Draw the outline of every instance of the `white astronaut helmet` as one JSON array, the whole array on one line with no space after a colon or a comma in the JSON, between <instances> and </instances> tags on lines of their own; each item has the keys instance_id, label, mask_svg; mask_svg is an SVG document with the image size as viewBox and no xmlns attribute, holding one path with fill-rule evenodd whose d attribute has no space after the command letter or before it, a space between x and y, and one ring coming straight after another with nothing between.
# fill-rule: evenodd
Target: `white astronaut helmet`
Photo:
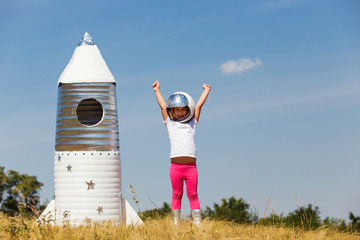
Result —
<instances>
[{"instance_id":1,"label":"white astronaut helmet","mask_svg":"<svg viewBox=\"0 0 360 240\"><path fill-rule=\"evenodd\" d=\"M193 118L194 114L195 105L193 100L191 96L188 94L184 92L176 92L171 95L167 101L167 113L171 120L176 121L183 123L190 121ZM172 115L171 109L177 107L183 107L187 109L187 114L183 117L181 119L175 118Z\"/></svg>"}]
</instances>

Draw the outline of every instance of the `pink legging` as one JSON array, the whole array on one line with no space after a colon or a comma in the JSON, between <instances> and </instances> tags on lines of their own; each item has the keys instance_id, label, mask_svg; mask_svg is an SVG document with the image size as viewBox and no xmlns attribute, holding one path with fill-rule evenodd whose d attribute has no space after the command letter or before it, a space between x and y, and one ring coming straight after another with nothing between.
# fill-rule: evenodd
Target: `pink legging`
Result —
<instances>
[{"instance_id":1,"label":"pink legging","mask_svg":"<svg viewBox=\"0 0 360 240\"><path fill-rule=\"evenodd\" d=\"M173 191L172 195L172 199L171 208L174 209L181 209L181 202L183 194L183 181L185 180L186 185L187 195L189 199L191 209L200 209L200 205L199 203L197 191L198 179L198 175L196 163L192 163L184 164L171 163L170 170L170 177Z\"/></svg>"}]
</instances>

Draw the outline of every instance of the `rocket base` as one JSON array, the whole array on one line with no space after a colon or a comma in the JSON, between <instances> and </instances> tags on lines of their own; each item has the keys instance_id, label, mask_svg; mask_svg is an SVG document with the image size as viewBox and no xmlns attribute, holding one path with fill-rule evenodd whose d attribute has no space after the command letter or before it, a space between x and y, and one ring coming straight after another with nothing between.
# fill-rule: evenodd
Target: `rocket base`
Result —
<instances>
[{"instance_id":1,"label":"rocket base","mask_svg":"<svg viewBox=\"0 0 360 240\"><path fill-rule=\"evenodd\" d=\"M61 225L68 224L76 226L77 225L84 225L88 223L85 221L82 222L74 221L69 222L64 219L60 219L57 215L56 204L55 200L52 200L48 205L46 208L37 219L36 221L40 223L46 224L57 225ZM144 224L143 222L136 212L125 198L121 198L121 203L123 211L122 212L122 216L120 216L121 222L122 223L127 225L128 226L135 226ZM88 219L91 220L91 218Z\"/></svg>"}]
</instances>

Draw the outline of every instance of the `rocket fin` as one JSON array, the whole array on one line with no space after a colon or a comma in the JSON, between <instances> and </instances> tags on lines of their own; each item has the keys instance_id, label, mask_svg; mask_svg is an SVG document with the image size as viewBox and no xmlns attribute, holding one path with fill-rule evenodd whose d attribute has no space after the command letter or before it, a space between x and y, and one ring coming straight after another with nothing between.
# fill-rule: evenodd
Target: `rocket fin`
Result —
<instances>
[{"instance_id":1,"label":"rocket fin","mask_svg":"<svg viewBox=\"0 0 360 240\"><path fill-rule=\"evenodd\" d=\"M122 198L122 202L123 210L124 210L123 215L125 222L126 225L132 225L137 226L135 225L140 225L144 224L143 222L136 212L132 207L128 201L124 198Z\"/></svg>"},{"instance_id":2,"label":"rocket fin","mask_svg":"<svg viewBox=\"0 0 360 240\"><path fill-rule=\"evenodd\" d=\"M56 214L56 207L55 200L52 200L47 206L45 209L37 219L36 221L38 222L47 223L55 224Z\"/></svg>"},{"instance_id":3,"label":"rocket fin","mask_svg":"<svg viewBox=\"0 0 360 240\"><path fill-rule=\"evenodd\" d=\"M143 222L136 212L125 198L122 198L123 214L124 221L126 225L135 225L133 226L145 224ZM52 200L41 214L37 219L36 221L38 222L45 223L56 224L56 207L55 200Z\"/></svg>"}]
</instances>

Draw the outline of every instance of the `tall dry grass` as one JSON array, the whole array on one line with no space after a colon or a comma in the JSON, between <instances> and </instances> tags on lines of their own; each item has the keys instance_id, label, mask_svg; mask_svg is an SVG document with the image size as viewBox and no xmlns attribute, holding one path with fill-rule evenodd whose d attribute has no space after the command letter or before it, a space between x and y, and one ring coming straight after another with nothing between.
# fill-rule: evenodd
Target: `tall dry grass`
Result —
<instances>
[{"instance_id":1,"label":"tall dry grass","mask_svg":"<svg viewBox=\"0 0 360 240\"><path fill-rule=\"evenodd\" d=\"M53 226L49 224L37 224L33 218L17 217L8 217L0 213L0 239L98 239L152 239L234 239L270 239L288 239L335 240L351 240L360 239L359 233L343 233L338 231L327 229L320 229L313 231L305 231L298 229L284 228L268 226L252 225L241 225L229 222L207 219L203 220L200 226L194 226L190 220L184 220L177 226L173 225L171 217L169 216L162 219L146 221L144 225L135 227L119 225L117 226L110 222L98 223L92 223L84 226L72 227L68 225L62 226Z\"/></svg>"}]
</instances>

